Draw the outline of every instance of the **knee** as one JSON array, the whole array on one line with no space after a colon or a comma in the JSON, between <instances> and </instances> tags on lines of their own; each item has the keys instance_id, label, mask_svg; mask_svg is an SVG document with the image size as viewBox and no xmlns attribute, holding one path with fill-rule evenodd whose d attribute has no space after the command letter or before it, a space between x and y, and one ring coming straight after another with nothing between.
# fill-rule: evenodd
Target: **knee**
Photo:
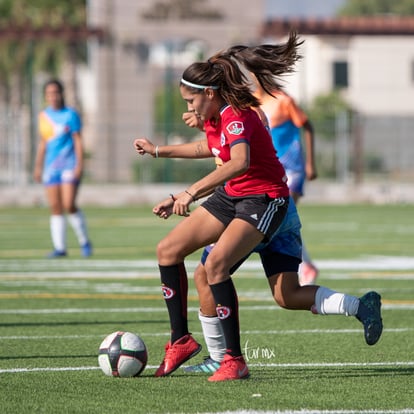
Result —
<instances>
[{"instance_id":1,"label":"knee","mask_svg":"<svg viewBox=\"0 0 414 414\"><path fill-rule=\"evenodd\" d=\"M270 277L268 281L275 301L281 308L288 309L292 309L290 310L301 308L301 302L303 298L303 294L302 287L299 285L298 280L297 273L293 272L283 272L281 273Z\"/></svg>"},{"instance_id":2,"label":"knee","mask_svg":"<svg viewBox=\"0 0 414 414\"><path fill-rule=\"evenodd\" d=\"M282 308L285 309L290 309L289 303L287 299L281 295L275 294L274 297L275 302Z\"/></svg>"},{"instance_id":3,"label":"knee","mask_svg":"<svg viewBox=\"0 0 414 414\"><path fill-rule=\"evenodd\" d=\"M61 216L59 215L64 215L64 210L61 208L57 206L52 206L54 205L50 206L50 211L52 215L56 215Z\"/></svg>"},{"instance_id":4,"label":"knee","mask_svg":"<svg viewBox=\"0 0 414 414\"><path fill-rule=\"evenodd\" d=\"M207 275L207 279L209 284L216 284L222 282L228 278L229 272L222 261L216 260L210 255L206 261L205 265L205 270Z\"/></svg>"},{"instance_id":5,"label":"knee","mask_svg":"<svg viewBox=\"0 0 414 414\"><path fill-rule=\"evenodd\" d=\"M165 265L171 265L180 263L185 259L178 255L177 249L175 248L174 244L170 242L168 238L165 238L158 243L156 250L157 257L160 264Z\"/></svg>"},{"instance_id":6,"label":"knee","mask_svg":"<svg viewBox=\"0 0 414 414\"><path fill-rule=\"evenodd\" d=\"M199 286L207 285L207 277L205 269L203 265L199 264L195 270L194 273L194 282L197 288L198 285Z\"/></svg>"},{"instance_id":7,"label":"knee","mask_svg":"<svg viewBox=\"0 0 414 414\"><path fill-rule=\"evenodd\" d=\"M162 239L157 245L156 251L157 257L159 262L163 262L164 257L167 256L167 253L169 249L169 243L164 239Z\"/></svg>"},{"instance_id":8,"label":"knee","mask_svg":"<svg viewBox=\"0 0 414 414\"><path fill-rule=\"evenodd\" d=\"M78 212L78 211L77 207L73 205L69 205L64 207L65 211L69 214L74 214Z\"/></svg>"},{"instance_id":9,"label":"knee","mask_svg":"<svg viewBox=\"0 0 414 414\"><path fill-rule=\"evenodd\" d=\"M297 309L297 298L294 291L290 292L284 292L283 294L280 292L275 292L274 294L274 298L276 302L281 308L290 310Z\"/></svg>"}]
</instances>

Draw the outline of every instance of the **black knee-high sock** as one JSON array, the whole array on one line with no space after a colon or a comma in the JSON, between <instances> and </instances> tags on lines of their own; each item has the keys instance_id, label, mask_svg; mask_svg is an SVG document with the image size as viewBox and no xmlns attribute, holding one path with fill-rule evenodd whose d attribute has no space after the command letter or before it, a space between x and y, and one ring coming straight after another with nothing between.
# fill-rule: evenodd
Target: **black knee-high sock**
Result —
<instances>
[{"instance_id":1,"label":"black knee-high sock","mask_svg":"<svg viewBox=\"0 0 414 414\"><path fill-rule=\"evenodd\" d=\"M233 356L239 356L243 353L241 352L240 337L239 322L238 301L237 294L233 282L231 278L223 282L216 284L210 285L216 305L217 314L222 326L225 338L227 350L228 353Z\"/></svg>"},{"instance_id":2,"label":"black knee-high sock","mask_svg":"<svg viewBox=\"0 0 414 414\"><path fill-rule=\"evenodd\" d=\"M162 290L169 314L171 330L171 343L174 343L178 339L189 333L188 331L187 308L188 280L184 263L168 266L159 265L162 285Z\"/></svg>"}]
</instances>

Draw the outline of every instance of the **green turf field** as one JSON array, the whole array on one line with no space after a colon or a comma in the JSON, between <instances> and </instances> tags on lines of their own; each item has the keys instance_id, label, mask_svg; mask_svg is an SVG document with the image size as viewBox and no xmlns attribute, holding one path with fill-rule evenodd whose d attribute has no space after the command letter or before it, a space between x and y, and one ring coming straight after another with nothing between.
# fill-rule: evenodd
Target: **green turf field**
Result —
<instances>
[{"instance_id":1,"label":"green turf field","mask_svg":"<svg viewBox=\"0 0 414 414\"><path fill-rule=\"evenodd\" d=\"M414 205L372 205L332 206L301 205L300 210L306 244L321 271L319 283L358 296L373 288L383 296L384 333L377 345L370 347L365 345L361 324L353 317L313 315L309 312L280 310L273 302L257 257L253 256L235 278L240 300L242 343L251 373L250 380L221 383L208 383L206 375L186 374L180 369L169 378L154 378L153 373L162 359L164 343L168 340L169 323L160 291L155 254L155 243L180 219L160 220L150 214L151 207L85 209L96 254L90 259L82 259L72 232L68 228L69 258L46 261L43 256L50 250L47 209L43 208L0 209L0 387L1 413L219 413L227 412L335 413L414 413ZM140 377L128 379L106 377L97 366L98 346L106 335L117 329L139 333L147 345L149 354L148 366ZM194 287L190 279L189 305L190 327L196 339L202 342ZM199 257L199 252L188 259L189 274ZM206 355L203 351L193 359L198 363Z\"/></svg>"}]
</instances>

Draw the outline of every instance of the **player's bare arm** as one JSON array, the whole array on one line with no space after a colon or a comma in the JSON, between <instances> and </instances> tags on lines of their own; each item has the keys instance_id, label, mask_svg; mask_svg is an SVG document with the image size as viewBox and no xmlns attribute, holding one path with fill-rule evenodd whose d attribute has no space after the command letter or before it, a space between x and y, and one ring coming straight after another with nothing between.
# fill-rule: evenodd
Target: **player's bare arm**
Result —
<instances>
[{"instance_id":1,"label":"player's bare arm","mask_svg":"<svg viewBox=\"0 0 414 414\"><path fill-rule=\"evenodd\" d=\"M139 155L149 154L155 158L180 158L195 159L212 157L212 154L207 144L207 140L204 138L200 140L183 144L171 145L156 145L146 138L137 138L134 142L134 147Z\"/></svg>"}]
</instances>

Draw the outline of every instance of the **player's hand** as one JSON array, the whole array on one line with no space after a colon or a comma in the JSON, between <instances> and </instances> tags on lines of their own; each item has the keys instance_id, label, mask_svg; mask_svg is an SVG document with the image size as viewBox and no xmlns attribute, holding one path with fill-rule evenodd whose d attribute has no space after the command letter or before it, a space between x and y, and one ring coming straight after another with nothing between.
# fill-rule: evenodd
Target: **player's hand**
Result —
<instances>
[{"instance_id":1,"label":"player's hand","mask_svg":"<svg viewBox=\"0 0 414 414\"><path fill-rule=\"evenodd\" d=\"M189 215L190 211L189 207L192 201L193 201L191 197L187 193L183 192L176 196L174 202L173 209L173 213L177 215L185 217Z\"/></svg>"},{"instance_id":2,"label":"player's hand","mask_svg":"<svg viewBox=\"0 0 414 414\"><path fill-rule=\"evenodd\" d=\"M317 178L317 173L316 168L312 165L307 165L306 168L306 176L307 180L311 181Z\"/></svg>"},{"instance_id":3,"label":"player's hand","mask_svg":"<svg viewBox=\"0 0 414 414\"><path fill-rule=\"evenodd\" d=\"M138 154L142 155L147 154L151 154L154 158L156 154L155 148L156 148L154 144L146 138L138 138L134 140L134 147Z\"/></svg>"},{"instance_id":4,"label":"player's hand","mask_svg":"<svg viewBox=\"0 0 414 414\"><path fill-rule=\"evenodd\" d=\"M194 111L189 111L184 113L183 112L182 118L186 125L192 128L198 128L202 130L203 130L203 123L198 114Z\"/></svg>"},{"instance_id":5,"label":"player's hand","mask_svg":"<svg viewBox=\"0 0 414 414\"><path fill-rule=\"evenodd\" d=\"M190 211L189 206L193 200L187 193L183 192L177 196L173 196L169 198L164 200L153 208L153 213L161 218L167 219L173 214L185 217L189 215Z\"/></svg>"},{"instance_id":6,"label":"player's hand","mask_svg":"<svg viewBox=\"0 0 414 414\"><path fill-rule=\"evenodd\" d=\"M174 201L170 198L169 198L156 205L153 209L153 213L159 217L164 219L168 219L173 213L173 209Z\"/></svg>"},{"instance_id":7,"label":"player's hand","mask_svg":"<svg viewBox=\"0 0 414 414\"><path fill-rule=\"evenodd\" d=\"M33 178L35 182L41 183L42 179L42 169L40 168L35 168L33 175Z\"/></svg>"}]
</instances>

